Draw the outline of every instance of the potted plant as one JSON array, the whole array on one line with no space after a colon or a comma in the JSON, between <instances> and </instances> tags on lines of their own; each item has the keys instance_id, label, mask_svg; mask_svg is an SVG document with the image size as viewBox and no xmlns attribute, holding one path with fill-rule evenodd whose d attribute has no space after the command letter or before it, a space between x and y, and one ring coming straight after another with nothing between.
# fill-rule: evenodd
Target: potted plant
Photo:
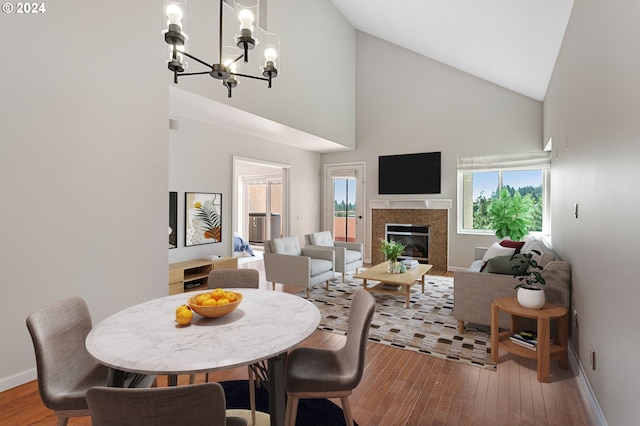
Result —
<instances>
[{"instance_id":1,"label":"potted plant","mask_svg":"<svg viewBox=\"0 0 640 426\"><path fill-rule=\"evenodd\" d=\"M527 234L532 222L533 201L530 194L526 194L523 198L517 190L512 196L507 188L499 191L498 198L492 200L489 209L489 215L492 221L496 236L500 239L507 237L514 241L519 241Z\"/></svg>"},{"instance_id":2,"label":"potted plant","mask_svg":"<svg viewBox=\"0 0 640 426\"><path fill-rule=\"evenodd\" d=\"M541 255L541 251L533 250L529 253L523 253L512 256L512 260L516 255L521 258L520 265L513 266L513 269L522 272L514 275L521 282L513 288L518 289L517 298L520 305L526 308L535 309L539 309L543 307L545 303L545 294L543 289L538 285L546 285L545 280L541 273L543 269L533 258L534 254Z\"/></svg>"},{"instance_id":3,"label":"potted plant","mask_svg":"<svg viewBox=\"0 0 640 426\"><path fill-rule=\"evenodd\" d=\"M389 263L388 272L393 273L400 273L400 266L397 262L398 257L405 251L406 245L396 241L389 241L381 239L380 251L385 254L386 258Z\"/></svg>"}]
</instances>

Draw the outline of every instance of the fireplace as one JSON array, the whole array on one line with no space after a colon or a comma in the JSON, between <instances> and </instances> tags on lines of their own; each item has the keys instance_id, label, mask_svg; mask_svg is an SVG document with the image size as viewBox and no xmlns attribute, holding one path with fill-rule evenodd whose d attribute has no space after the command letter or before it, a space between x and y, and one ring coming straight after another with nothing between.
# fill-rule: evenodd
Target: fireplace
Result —
<instances>
[{"instance_id":1,"label":"fireplace","mask_svg":"<svg viewBox=\"0 0 640 426\"><path fill-rule=\"evenodd\" d=\"M434 268L429 272L437 275L446 273L448 269L448 231L449 211L451 207L451 200L371 200L369 204L371 211L371 240L372 244L371 253L371 264L377 264L385 261L384 255L379 249L379 241L386 240L385 229L386 224L423 224L429 226L429 242L427 246L427 256L428 262Z\"/></svg>"},{"instance_id":2,"label":"fireplace","mask_svg":"<svg viewBox=\"0 0 640 426\"><path fill-rule=\"evenodd\" d=\"M399 259L413 259L425 264L429 263L430 233L430 228L428 225L410 224L397 224L387 223L385 226L385 239L388 241L395 241L404 244L406 247Z\"/></svg>"}]
</instances>

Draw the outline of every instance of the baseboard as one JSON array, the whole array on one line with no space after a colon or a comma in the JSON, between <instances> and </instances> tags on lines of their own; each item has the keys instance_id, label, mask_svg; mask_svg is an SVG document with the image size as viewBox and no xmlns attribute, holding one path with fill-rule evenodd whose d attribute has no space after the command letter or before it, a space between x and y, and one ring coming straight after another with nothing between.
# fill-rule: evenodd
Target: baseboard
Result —
<instances>
[{"instance_id":1,"label":"baseboard","mask_svg":"<svg viewBox=\"0 0 640 426\"><path fill-rule=\"evenodd\" d=\"M36 368L32 368L8 377L2 378L0 380L0 392L3 392L7 390L37 379L37 372Z\"/></svg>"},{"instance_id":2,"label":"baseboard","mask_svg":"<svg viewBox=\"0 0 640 426\"><path fill-rule=\"evenodd\" d=\"M578 388L591 411L595 420L596 420L598 425L607 426L607 422L591 387L585 372L576 353L571 340L569 342L568 358L574 372L576 372L578 381Z\"/></svg>"}]
</instances>

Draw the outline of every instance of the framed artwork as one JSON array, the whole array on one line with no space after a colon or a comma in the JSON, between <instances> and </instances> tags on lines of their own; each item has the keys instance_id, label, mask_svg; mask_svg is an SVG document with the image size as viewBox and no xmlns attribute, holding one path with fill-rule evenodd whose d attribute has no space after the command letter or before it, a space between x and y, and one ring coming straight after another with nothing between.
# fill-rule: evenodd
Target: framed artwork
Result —
<instances>
[{"instance_id":1,"label":"framed artwork","mask_svg":"<svg viewBox=\"0 0 640 426\"><path fill-rule=\"evenodd\" d=\"M187 192L185 195L185 247L206 244L221 242L221 219L222 197L222 193L195 193Z\"/></svg>"},{"instance_id":2,"label":"framed artwork","mask_svg":"<svg viewBox=\"0 0 640 426\"><path fill-rule=\"evenodd\" d=\"M169 192L169 225L168 229L169 239L169 249L176 248L177 246L177 221L178 223L177 214L177 203L178 205L177 196L177 192Z\"/></svg>"}]
</instances>

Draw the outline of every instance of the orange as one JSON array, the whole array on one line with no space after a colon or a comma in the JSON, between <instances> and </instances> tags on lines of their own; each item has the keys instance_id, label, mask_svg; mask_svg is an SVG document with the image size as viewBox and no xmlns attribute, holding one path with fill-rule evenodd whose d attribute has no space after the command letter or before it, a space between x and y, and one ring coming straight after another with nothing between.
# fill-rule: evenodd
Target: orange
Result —
<instances>
[{"instance_id":1,"label":"orange","mask_svg":"<svg viewBox=\"0 0 640 426\"><path fill-rule=\"evenodd\" d=\"M224 298L225 292L223 289L219 288L217 288L210 293L211 297L217 300Z\"/></svg>"},{"instance_id":2,"label":"orange","mask_svg":"<svg viewBox=\"0 0 640 426\"><path fill-rule=\"evenodd\" d=\"M213 298L209 298L203 301L202 306L216 306L218 302L214 299Z\"/></svg>"},{"instance_id":3,"label":"orange","mask_svg":"<svg viewBox=\"0 0 640 426\"><path fill-rule=\"evenodd\" d=\"M201 305L206 301L206 300L211 298L211 295L207 293L197 296L196 300L196 304Z\"/></svg>"},{"instance_id":4,"label":"orange","mask_svg":"<svg viewBox=\"0 0 640 426\"><path fill-rule=\"evenodd\" d=\"M176 313L176 321L179 325L184 326L190 324L191 320L192 320L193 314L191 310L187 307L186 309L182 309L177 312Z\"/></svg>"},{"instance_id":5,"label":"orange","mask_svg":"<svg viewBox=\"0 0 640 426\"><path fill-rule=\"evenodd\" d=\"M228 299L230 301L228 302L233 302L237 300L237 297L235 293L231 292L225 292L224 298Z\"/></svg>"}]
</instances>

